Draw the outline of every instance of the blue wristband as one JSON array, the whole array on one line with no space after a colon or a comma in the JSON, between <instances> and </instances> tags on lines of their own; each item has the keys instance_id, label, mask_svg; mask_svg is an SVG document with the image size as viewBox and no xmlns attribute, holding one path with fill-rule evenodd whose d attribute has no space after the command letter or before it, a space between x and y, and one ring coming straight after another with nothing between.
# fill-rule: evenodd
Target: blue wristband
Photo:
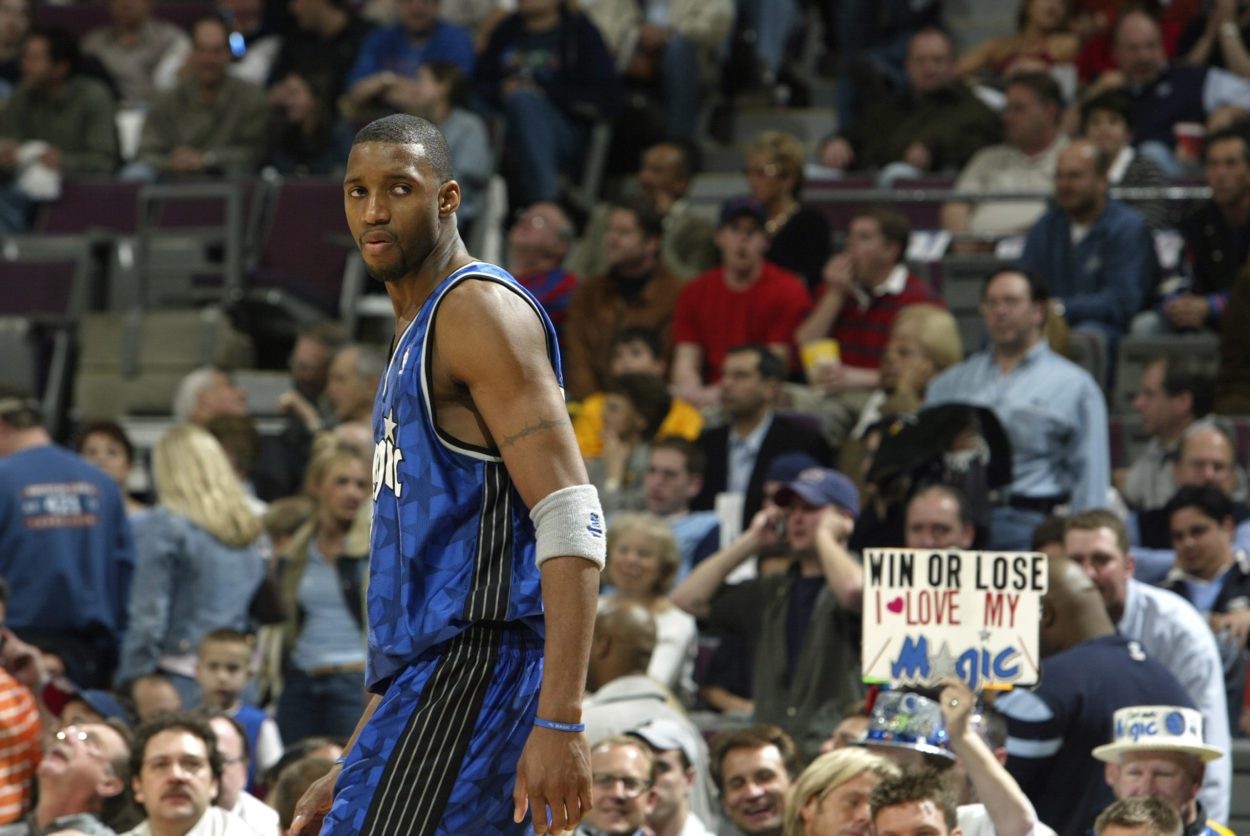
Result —
<instances>
[{"instance_id":1,"label":"blue wristband","mask_svg":"<svg viewBox=\"0 0 1250 836\"><path fill-rule=\"evenodd\" d=\"M585 723L564 723L546 720L535 716L534 725L538 727L556 731L572 733L580 733L585 731Z\"/></svg>"}]
</instances>

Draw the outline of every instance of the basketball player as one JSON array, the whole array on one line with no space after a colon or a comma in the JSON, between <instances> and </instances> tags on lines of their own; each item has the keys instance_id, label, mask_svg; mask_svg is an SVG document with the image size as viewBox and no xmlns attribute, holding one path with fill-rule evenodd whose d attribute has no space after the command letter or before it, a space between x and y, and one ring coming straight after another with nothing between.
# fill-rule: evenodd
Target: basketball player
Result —
<instances>
[{"instance_id":1,"label":"basketball player","mask_svg":"<svg viewBox=\"0 0 1250 836\"><path fill-rule=\"evenodd\" d=\"M565 407L555 332L539 304L504 269L472 260L457 233L455 213L460 200L445 139L429 122L401 113L375 121L357 133L348 160L343 197L349 226L371 275L384 282L396 314L396 337L374 406L373 516L368 614L367 684L373 695L340 764L301 799L295 833L314 833L322 815L325 834L504 834L572 830L590 807L589 753L580 713L605 543L602 511L587 478Z\"/></svg>"}]
</instances>

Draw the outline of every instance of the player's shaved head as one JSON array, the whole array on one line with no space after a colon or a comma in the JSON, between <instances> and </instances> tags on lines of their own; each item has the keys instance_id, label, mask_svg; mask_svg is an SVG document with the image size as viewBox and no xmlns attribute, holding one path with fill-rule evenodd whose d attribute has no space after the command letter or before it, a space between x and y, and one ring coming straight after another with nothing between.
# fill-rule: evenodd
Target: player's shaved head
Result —
<instances>
[{"instance_id":1,"label":"player's shaved head","mask_svg":"<svg viewBox=\"0 0 1250 836\"><path fill-rule=\"evenodd\" d=\"M1043 657L1059 652L1084 641L1114 633L1115 627L1107 613L1102 595L1089 577L1075 562L1064 557L1049 557L1048 562L1048 589L1043 598L1040 650Z\"/></svg>"},{"instance_id":2,"label":"player's shaved head","mask_svg":"<svg viewBox=\"0 0 1250 836\"><path fill-rule=\"evenodd\" d=\"M375 143L420 146L424 157L441 184L452 179L451 153L446 139L434 124L423 118L403 113L398 113L377 119L360 129L353 140L353 146L368 143Z\"/></svg>"}]
</instances>

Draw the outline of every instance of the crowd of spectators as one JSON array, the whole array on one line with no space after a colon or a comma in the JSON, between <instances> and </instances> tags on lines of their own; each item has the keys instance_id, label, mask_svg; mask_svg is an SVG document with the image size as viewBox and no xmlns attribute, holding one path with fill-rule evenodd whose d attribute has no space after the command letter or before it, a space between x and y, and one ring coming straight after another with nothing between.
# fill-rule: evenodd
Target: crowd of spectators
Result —
<instances>
[{"instance_id":1,"label":"crowd of spectators","mask_svg":"<svg viewBox=\"0 0 1250 836\"><path fill-rule=\"evenodd\" d=\"M181 29L146 0L110 0L110 24L78 40L55 28L29 25L23 0L1 0L0 225L18 231L62 179L101 174L150 181L335 173L356 125L394 110L424 114L450 137L466 232L487 221L487 183L499 172L509 185L504 262L557 326L572 426L608 518L608 553L585 700L595 806L583 834L989 833L1220 832L1230 816L1232 740L1250 732L1245 685L1250 661L1250 511L1243 444L1222 414L1250 413L1250 59L1235 3L1124 4L1023 0L1014 32L961 48L936 2L816 3L831 53L805 68L786 46L805 42L798 0L631 0L481 2L294 0L286 11L237 0ZM31 392L0 388L0 714L0 836L54 832L275 834L289 829L296 799L338 756L362 712L371 482L377 479L371 411L388 352L327 321L303 328L291 346L289 391L263 409L282 425L265 433L230 369L201 367L182 379L150 457L113 421L83 424L63 448ZM862 550L876 547L1047 552L1040 686L992 697L952 680L913 690L869 690L861 679ZM802 101L804 76L835 75L837 121L818 143L775 129L742 139L743 191L709 214L691 199L706 144L702 116L754 86L773 105ZM935 176L955 191L936 214L955 251L981 258L980 344L966 344L949 299L912 258L913 224L887 197L898 180ZM1133 457L1113 457L1117 352L1128 336L1217 336L1220 358L1159 352L1127 386L1146 443ZM664 127L632 134L634 172L590 207L569 199L599 127L647 120ZM813 178L866 177L885 199L837 223L804 193ZM1182 208L1160 188L1204 184L1211 196ZM1128 736L1132 719L1155 718L1157 737Z\"/></svg>"}]
</instances>

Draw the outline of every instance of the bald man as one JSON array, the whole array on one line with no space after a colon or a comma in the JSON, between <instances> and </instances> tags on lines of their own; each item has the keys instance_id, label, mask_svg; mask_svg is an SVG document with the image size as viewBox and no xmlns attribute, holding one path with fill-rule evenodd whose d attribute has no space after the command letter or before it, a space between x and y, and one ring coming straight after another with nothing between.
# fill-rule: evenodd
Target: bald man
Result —
<instances>
[{"instance_id":1,"label":"bald man","mask_svg":"<svg viewBox=\"0 0 1250 836\"><path fill-rule=\"evenodd\" d=\"M1070 143L1059 155L1054 178L1055 202L1029 231L1019 264L1041 276L1061 314L1072 327L1104 334L1113 341L1126 330L1133 316L1141 310L1158 277L1158 265L1151 235L1140 212L1108 197L1110 158L1089 140L1079 139Z\"/></svg>"},{"instance_id":2,"label":"bald man","mask_svg":"<svg viewBox=\"0 0 1250 836\"><path fill-rule=\"evenodd\" d=\"M1209 418L1191 424L1183 433L1177 447L1172 470L1172 477L1176 489L1191 486L1212 485L1233 500L1232 517L1235 526L1233 544L1236 549L1250 552L1250 508L1238 498L1240 490L1235 441L1229 428L1218 420ZM1131 513L1127 524L1133 556L1136 561L1135 578L1147 583L1162 584L1175 563L1169 512L1162 507Z\"/></svg>"},{"instance_id":3,"label":"bald man","mask_svg":"<svg viewBox=\"0 0 1250 836\"><path fill-rule=\"evenodd\" d=\"M1041 683L1034 691L1016 689L995 702L1008 721L1008 768L1033 803L1041 820L1063 836L1087 834L1098 812L1114 800L1103 778L1103 766L1090 755L1091 743L1108 741L1115 710L1140 703L1159 703L1193 707L1185 688L1158 662L1147 657L1138 644L1119 635L1106 610L1104 600L1094 583L1076 563L1065 558L1049 559L1049 589L1043 600L1040 631Z\"/></svg>"},{"instance_id":4,"label":"bald man","mask_svg":"<svg viewBox=\"0 0 1250 836\"><path fill-rule=\"evenodd\" d=\"M663 686L645 674L657 639L654 618L646 608L636 603L618 600L608 603L597 615L592 640L587 683L589 693L583 703L583 720L591 745L638 728L652 720L665 719L680 725L694 739L699 741L694 765L699 781L690 796L691 809L701 821L715 822L715 807L710 784L706 746L701 745L702 737L684 714L675 708L672 696Z\"/></svg>"}]
</instances>

